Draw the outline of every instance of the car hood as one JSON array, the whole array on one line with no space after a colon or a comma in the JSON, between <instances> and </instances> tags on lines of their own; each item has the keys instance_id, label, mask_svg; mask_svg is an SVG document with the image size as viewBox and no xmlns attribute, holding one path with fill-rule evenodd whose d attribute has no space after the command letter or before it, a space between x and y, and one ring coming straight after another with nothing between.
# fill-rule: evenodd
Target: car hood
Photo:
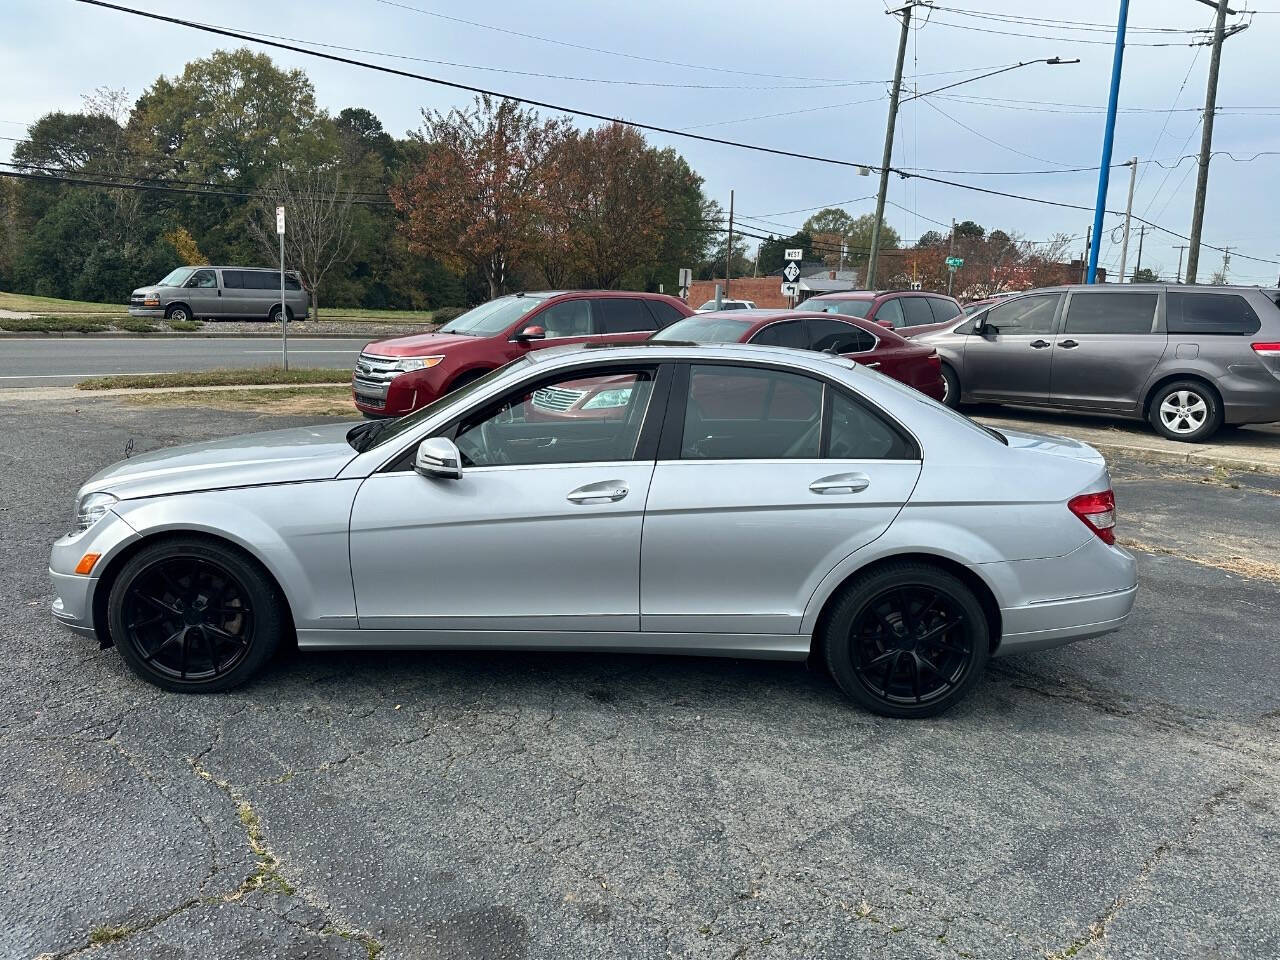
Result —
<instances>
[{"instance_id":1,"label":"car hood","mask_svg":"<svg viewBox=\"0 0 1280 960\"><path fill-rule=\"evenodd\" d=\"M357 454L345 439L353 424L347 423L256 433L150 451L112 465L93 476L80 490L80 495L104 490L122 499L232 487L329 479L337 475Z\"/></svg>"},{"instance_id":2,"label":"car hood","mask_svg":"<svg viewBox=\"0 0 1280 960\"><path fill-rule=\"evenodd\" d=\"M392 357L423 356L438 354L457 347L475 344L489 338L439 332L419 334L372 342L366 345L365 352L376 355Z\"/></svg>"},{"instance_id":3,"label":"car hood","mask_svg":"<svg viewBox=\"0 0 1280 960\"><path fill-rule=\"evenodd\" d=\"M993 427L1006 438L1010 448L1031 450L1048 455L1083 461L1105 466L1105 458L1092 446L1067 437L1052 435L1046 435L1007 429L1000 426Z\"/></svg>"},{"instance_id":4,"label":"car hood","mask_svg":"<svg viewBox=\"0 0 1280 960\"><path fill-rule=\"evenodd\" d=\"M147 296L157 293L161 288L156 285L151 285L138 288L132 291L131 296Z\"/></svg>"}]
</instances>

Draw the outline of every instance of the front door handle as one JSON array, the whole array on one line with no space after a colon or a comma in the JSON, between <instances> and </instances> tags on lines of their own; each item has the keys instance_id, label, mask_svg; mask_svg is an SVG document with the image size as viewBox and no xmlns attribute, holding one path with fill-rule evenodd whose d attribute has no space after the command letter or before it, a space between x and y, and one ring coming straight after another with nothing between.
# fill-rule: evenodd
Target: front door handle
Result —
<instances>
[{"instance_id":1,"label":"front door handle","mask_svg":"<svg viewBox=\"0 0 1280 960\"><path fill-rule=\"evenodd\" d=\"M1030 346L1035 349L1042 349L1051 346L1051 345L1048 341L1041 339L1030 342Z\"/></svg>"},{"instance_id":2,"label":"front door handle","mask_svg":"<svg viewBox=\"0 0 1280 960\"><path fill-rule=\"evenodd\" d=\"M1059 343L1059 346L1065 349L1074 349L1080 345L1078 342L1072 339L1067 339Z\"/></svg>"},{"instance_id":3,"label":"front door handle","mask_svg":"<svg viewBox=\"0 0 1280 960\"><path fill-rule=\"evenodd\" d=\"M830 494L842 492L856 493L868 489L871 479L864 474L855 472L827 476L814 481L809 486L809 490L816 494Z\"/></svg>"},{"instance_id":4,"label":"front door handle","mask_svg":"<svg viewBox=\"0 0 1280 960\"><path fill-rule=\"evenodd\" d=\"M875 369L879 368L881 366L880 362L872 362L864 365L868 367L868 368Z\"/></svg>"},{"instance_id":5,"label":"front door handle","mask_svg":"<svg viewBox=\"0 0 1280 960\"><path fill-rule=\"evenodd\" d=\"M604 502L618 502L628 495L629 489L623 480L610 480L584 485L567 494L567 499L571 502L581 504Z\"/></svg>"}]
</instances>

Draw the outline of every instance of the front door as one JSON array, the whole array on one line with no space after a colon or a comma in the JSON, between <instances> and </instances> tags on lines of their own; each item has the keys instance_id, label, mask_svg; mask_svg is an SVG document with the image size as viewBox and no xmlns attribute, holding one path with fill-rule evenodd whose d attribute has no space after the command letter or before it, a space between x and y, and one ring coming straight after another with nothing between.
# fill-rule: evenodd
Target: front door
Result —
<instances>
[{"instance_id":1,"label":"front door","mask_svg":"<svg viewBox=\"0 0 1280 960\"><path fill-rule=\"evenodd\" d=\"M1166 348L1167 336L1156 324L1159 293L1150 291L1073 291L1068 297L1060 333L1056 336L1051 383L1051 402L1056 405L1125 412L1135 411L1142 402L1144 388Z\"/></svg>"},{"instance_id":2,"label":"front door","mask_svg":"<svg viewBox=\"0 0 1280 960\"><path fill-rule=\"evenodd\" d=\"M408 468L374 474L361 486L353 505L350 542L352 570L361 629L471 631L636 631L639 618L639 557L643 513L653 471L653 437L640 447L642 431L654 402L655 366L630 366L604 373L559 373L549 381L526 386L466 416L442 433L453 436L463 456L463 477L455 480L422 477Z\"/></svg>"},{"instance_id":3,"label":"front door","mask_svg":"<svg viewBox=\"0 0 1280 960\"><path fill-rule=\"evenodd\" d=\"M914 441L866 403L803 373L765 367L705 363L690 365L675 384L645 517L640 579L642 629L651 632L765 634L795 634L820 580L843 559L882 534L908 499L922 467Z\"/></svg>"},{"instance_id":4,"label":"front door","mask_svg":"<svg viewBox=\"0 0 1280 960\"><path fill-rule=\"evenodd\" d=\"M1054 357L1053 339L1060 294L1052 293L1020 297L992 307L985 314L981 331L965 339L962 378L965 394L973 400L1000 400L1047 403L1050 395L1050 378Z\"/></svg>"},{"instance_id":5,"label":"front door","mask_svg":"<svg viewBox=\"0 0 1280 960\"><path fill-rule=\"evenodd\" d=\"M211 268L201 268L190 277L184 286L184 296L188 301L194 315L204 317L217 316L223 314L221 299L221 291L215 270Z\"/></svg>"}]
</instances>

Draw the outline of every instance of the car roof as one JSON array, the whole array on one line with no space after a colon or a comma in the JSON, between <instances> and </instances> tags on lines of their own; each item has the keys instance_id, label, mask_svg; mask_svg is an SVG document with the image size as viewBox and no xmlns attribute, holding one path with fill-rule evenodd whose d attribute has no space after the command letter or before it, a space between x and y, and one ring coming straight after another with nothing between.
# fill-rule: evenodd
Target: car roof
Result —
<instances>
[{"instance_id":1,"label":"car roof","mask_svg":"<svg viewBox=\"0 0 1280 960\"><path fill-rule=\"evenodd\" d=\"M535 364L559 364L589 357L603 364L621 360L683 360L716 359L764 363L781 361L819 371L860 369L855 362L842 356L808 350L750 344L732 343L695 344L668 342L643 342L635 344L596 345L575 344L545 348L525 355L528 362Z\"/></svg>"},{"instance_id":2,"label":"car roof","mask_svg":"<svg viewBox=\"0 0 1280 960\"><path fill-rule=\"evenodd\" d=\"M518 297L522 296L544 298L548 299L565 296L582 296L603 297L607 298L616 297L669 300L674 299L669 295L654 292L598 289L584 289L580 290L561 290L521 291L509 295Z\"/></svg>"}]
</instances>

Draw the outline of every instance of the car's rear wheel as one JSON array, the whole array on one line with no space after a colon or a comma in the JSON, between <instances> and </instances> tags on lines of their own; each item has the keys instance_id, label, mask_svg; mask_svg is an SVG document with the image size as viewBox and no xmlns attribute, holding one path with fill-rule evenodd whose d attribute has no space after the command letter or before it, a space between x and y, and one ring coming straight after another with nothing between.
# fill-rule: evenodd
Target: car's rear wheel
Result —
<instances>
[{"instance_id":1,"label":"car's rear wheel","mask_svg":"<svg viewBox=\"0 0 1280 960\"><path fill-rule=\"evenodd\" d=\"M889 717L910 718L934 716L948 709L964 697L979 680L989 656L989 631L982 607L970 588L955 576L939 568L922 563L905 562L886 565L849 584L826 619L822 640L829 670L842 691L865 709Z\"/></svg>"},{"instance_id":2,"label":"car's rear wheel","mask_svg":"<svg viewBox=\"0 0 1280 960\"><path fill-rule=\"evenodd\" d=\"M1216 433L1222 423L1223 415L1217 393L1196 379L1171 382L1160 388L1152 398L1149 410L1149 420L1156 432L1169 439L1186 442L1203 442Z\"/></svg>"},{"instance_id":3,"label":"car's rear wheel","mask_svg":"<svg viewBox=\"0 0 1280 960\"><path fill-rule=\"evenodd\" d=\"M279 304L271 308L268 318L271 323L278 323L280 320L280 309ZM294 314L291 308L287 308L287 317L290 322L294 322Z\"/></svg>"},{"instance_id":4,"label":"car's rear wheel","mask_svg":"<svg viewBox=\"0 0 1280 960\"><path fill-rule=\"evenodd\" d=\"M231 549L200 539L170 539L144 548L128 560L113 583L108 602L109 629L118 649L131 668L142 678L165 689L186 692L216 692L232 688L251 678L276 651L284 627L283 604L273 583L252 561Z\"/></svg>"},{"instance_id":5,"label":"car's rear wheel","mask_svg":"<svg viewBox=\"0 0 1280 960\"><path fill-rule=\"evenodd\" d=\"M954 408L958 407L960 402L960 387L957 375L949 365L944 363L941 367L941 374L943 382L943 393L942 402L949 407Z\"/></svg>"},{"instance_id":6,"label":"car's rear wheel","mask_svg":"<svg viewBox=\"0 0 1280 960\"><path fill-rule=\"evenodd\" d=\"M180 304L174 304L167 308L165 314L165 319L171 321L186 322L192 320L193 316L190 310L186 305Z\"/></svg>"}]
</instances>

